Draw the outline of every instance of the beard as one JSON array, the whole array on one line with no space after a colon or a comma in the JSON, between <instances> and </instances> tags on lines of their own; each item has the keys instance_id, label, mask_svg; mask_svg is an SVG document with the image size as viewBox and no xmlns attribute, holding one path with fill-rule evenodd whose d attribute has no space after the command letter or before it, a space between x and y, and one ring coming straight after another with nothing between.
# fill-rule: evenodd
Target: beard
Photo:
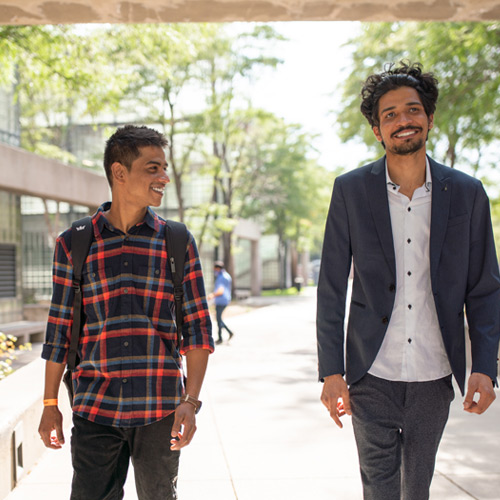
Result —
<instances>
[{"instance_id":1,"label":"beard","mask_svg":"<svg viewBox=\"0 0 500 500\"><path fill-rule=\"evenodd\" d=\"M429 134L429 129L426 136L425 140L421 138L410 138L405 142L401 144L393 144L388 147L382 142L383 147L391 153L396 155L405 156L413 154L419 151L424 148ZM421 130L420 128L414 127L404 127L399 130L392 135L395 135L405 130L412 129Z\"/></svg>"},{"instance_id":2,"label":"beard","mask_svg":"<svg viewBox=\"0 0 500 500\"><path fill-rule=\"evenodd\" d=\"M401 144L392 146L388 148L390 152L396 155L404 156L413 154L419 151L424 147L425 143L423 139L420 138L415 140L408 140L408 142Z\"/></svg>"}]
</instances>

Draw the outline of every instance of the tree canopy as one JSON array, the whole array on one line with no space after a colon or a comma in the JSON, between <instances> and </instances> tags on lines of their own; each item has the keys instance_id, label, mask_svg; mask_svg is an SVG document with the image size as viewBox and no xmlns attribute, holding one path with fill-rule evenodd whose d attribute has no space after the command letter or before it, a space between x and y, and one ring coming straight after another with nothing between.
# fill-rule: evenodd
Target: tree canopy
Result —
<instances>
[{"instance_id":1,"label":"tree canopy","mask_svg":"<svg viewBox=\"0 0 500 500\"><path fill-rule=\"evenodd\" d=\"M260 68L277 68L281 61L273 54L273 44L285 41L273 27L259 24L247 25L244 30L221 24L144 24L138 25L0 27L0 59L2 84L13 84L21 112L21 146L36 153L83 166L92 164L92 150L82 157L73 143L80 127L87 126L98 132L126 123L147 124L162 131L169 140L168 161L178 203L179 219L187 219L200 244L223 242L225 256L230 266L233 229L239 217L249 217L262 222L264 232L275 232L302 250L321 245L321 237L331 184L326 184L326 198L322 197L328 174L318 165L307 133L297 125L291 125L267 111L254 108L244 90L257 78ZM186 200L185 179L204 179L208 197L195 203ZM96 164L102 155L102 141L97 141Z\"/></svg>"}]
</instances>

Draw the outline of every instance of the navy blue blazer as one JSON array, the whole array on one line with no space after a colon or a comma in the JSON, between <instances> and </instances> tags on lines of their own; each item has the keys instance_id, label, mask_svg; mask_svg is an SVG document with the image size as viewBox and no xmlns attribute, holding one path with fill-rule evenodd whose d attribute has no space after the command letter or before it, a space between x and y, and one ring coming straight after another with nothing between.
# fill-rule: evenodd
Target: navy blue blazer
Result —
<instances>
[{"instance_id":1,"label":"navy blue blazer","mask_svg":"<svg viewBox=\"0 0 500 500\"><path fill-rule=\"evenodd\" d=\"M395 298L396 282L396 268L385 173L385 157L375 162L342 175L336 178L326 226L318 288L317 315L317 335L320 379L333 374L345 374L347 383L352 384L362 378L370 368L379 350L390 320ZM465 385L466 358L464 318L464 305L466 312L472 351L472 371L486 374L496 381L498 352L500 335L500 278L491 224L489 201L480 181L468 175L440 164L429 158L432 180L432 198L430 240L430 269L432 289L442 336L451 367L462 393ZM346 307L346 291L352 261L354 268L353 286L344 351L344 319Z\"/></svg>"}]
</instances>

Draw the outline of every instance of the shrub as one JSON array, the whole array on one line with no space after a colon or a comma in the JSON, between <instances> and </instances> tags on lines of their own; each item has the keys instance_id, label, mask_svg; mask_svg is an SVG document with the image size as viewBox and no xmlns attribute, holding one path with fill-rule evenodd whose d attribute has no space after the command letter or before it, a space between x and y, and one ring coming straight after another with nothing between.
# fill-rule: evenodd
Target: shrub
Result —
<instances>
[{"instance_id":1,"label":"shrub","mask_svg":"<svg viewBox=\"0 0 500 500\"><path fill-rule=\"evenodd\" d=\"M14 353L15 352L17 339L14 335L6 334L0 332L0 380L4 379L7 376L13 372L12 361L17 358ZM23 345L16 347L20 350L30 350L32 344L28 343L25 345Z\"/></svg>"}]
</instances>

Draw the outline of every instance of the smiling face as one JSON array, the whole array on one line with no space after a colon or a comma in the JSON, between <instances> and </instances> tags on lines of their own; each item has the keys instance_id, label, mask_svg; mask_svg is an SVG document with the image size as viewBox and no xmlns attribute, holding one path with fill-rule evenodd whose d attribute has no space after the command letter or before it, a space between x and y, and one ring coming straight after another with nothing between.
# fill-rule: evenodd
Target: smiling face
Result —
<instances>
[{"instance_id":1,"label":"smiling face","mask_svg":"<svg viewBox=\"0 0 500 500\"><path fill-rule=\"evenodd\" d=\"M126 202L139 208L144 208L150 206L160 206L165 187L170 181L166 171L168 165L166 161L163 149L153 146L147 146L139 148L140 156L133 161L130 170L119 163L115 163L112 167L114 174L113 186L117 183L121 186L120 193L122 193Z\"/></svg>"},{"instance_id":2,"label":"smiling face","mask_svg":"<svg viewBox=\"0 0 500 500\"><path fill-rule=\"evenodd\" d=\"M384 146L388 155L409 155L424 149L429 130L433 127L433 115L427 116L418 93L413 87L401 87L397 89L389 91L380 98L378 116L380 125L373 127L374 135Z\"/></svg>"}]
</instances>

